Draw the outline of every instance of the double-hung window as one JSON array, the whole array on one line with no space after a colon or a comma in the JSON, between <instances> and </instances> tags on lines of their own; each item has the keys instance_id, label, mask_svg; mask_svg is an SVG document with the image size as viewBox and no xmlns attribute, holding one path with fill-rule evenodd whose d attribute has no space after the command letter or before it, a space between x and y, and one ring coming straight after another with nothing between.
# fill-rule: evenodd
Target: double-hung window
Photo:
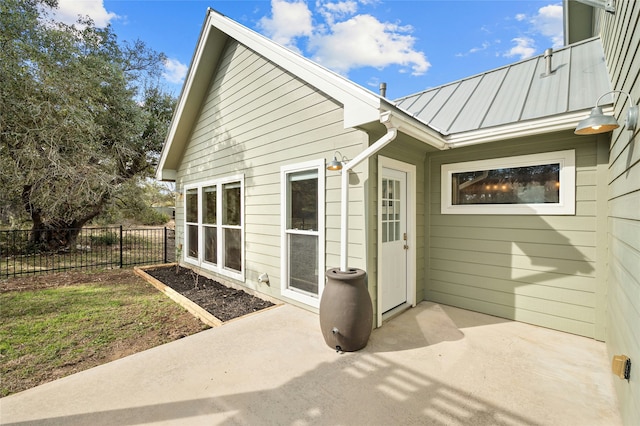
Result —
<instances>
[{"instance_id":1,"label":"double-hung window","mask_svg":"<svg viewBox=\"0 0 640 426\"><path fill-rule=\"evenodd\" d=\"M186 250L183 257L185 261L239 280L244 280L244 227L243 222L244 210L244 176L240 175L185 187L185 244Z\"/></svg>"},{"instance_id":2,"label":"double-hung window","mask_svg":"<svg viewBox=\"0 0 640 426\"><path fill-rule=\"evenodd\" d=\"M324 215L324 196L325 190L324 179L324 159L290 166L281 167L281 207L282 229L281 243L282 275L281 287L282 295L315 307L319 307L319 298L322 292L324 284Z\"/></svg>"}]
</instances>

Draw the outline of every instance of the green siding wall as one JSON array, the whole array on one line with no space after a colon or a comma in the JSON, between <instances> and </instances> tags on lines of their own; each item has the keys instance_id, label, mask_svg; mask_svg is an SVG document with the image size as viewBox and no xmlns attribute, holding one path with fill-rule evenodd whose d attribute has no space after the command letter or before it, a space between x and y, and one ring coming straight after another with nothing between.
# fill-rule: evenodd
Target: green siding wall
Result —
<instances>
[{"instance_id":1,"label":"green siding wall","mask_svg":"<svg viewBox=\"0 0 640 426\"><path fill-rule=\"evenodd\" d=\"M609 236L608 319L606 341L610 355L625 354L632 359L631 381L614 378L624 424L632 425L640 424L640 135L639 128L632 133L620 127L612 135L610 147L610 161L608 174L609 224ZM640 18L640 2L632 0L616 1L616 14L602 14L602 39L613 88L630 93L636 106L640 99ZM615 112L619 122L624 123L629 102L625 97L617 97Z\"/></svg>"},{"instance_id":2,"label":"green siding wall","mask_svg":"<svg viewBox=\"0 0 640 426\"><path fill-rule=\"evenodd\" d=\"M224 50L218 69L213 78L188 142L177 172L176 186L179 191L184 185L243 173L245 177L245 282L239 284L280 298L280 166L320 159L331 160L336 149L351 159L366 146L368 138L364 132L343 128L343 108L325 95L289 74L237 42L231 41ZM326 268L339 267L340 187L340 173L327 172L326 183ZM363 205L363 184L366 180L366 170L361 172L356 173L358 183L350 186L350 262L352 266L364 268L366 259ZM182 201L178 200L176 211L177 241L182 243L184 214ZM263 272L269 273L270 286L258 283L257 278Z\"/></svg>"},{"instance_id":3,"label":"green siding wall","mask_svg":"<svg viewBox=\"0 0 640 426\"><path fill-rule=\"evenodd\" d=\"M427 265L425 299L582 335L602 338L603 330L605 280L603 263L597 261L606 257L606 252L598 250L597 242L605 233L604 206L604 200L597 202L598 189L605 186L597 181L598 171L606 168L606 151L598 151L596 138L579 138L568 132L558 134L483 145L431 154L427 159L428 179L424 184L429 188L428 237L426 260ZM442 164L563 150L576 149L576 216L502 215L441 215L440 169Z\"/></svg>"}]
</instances>

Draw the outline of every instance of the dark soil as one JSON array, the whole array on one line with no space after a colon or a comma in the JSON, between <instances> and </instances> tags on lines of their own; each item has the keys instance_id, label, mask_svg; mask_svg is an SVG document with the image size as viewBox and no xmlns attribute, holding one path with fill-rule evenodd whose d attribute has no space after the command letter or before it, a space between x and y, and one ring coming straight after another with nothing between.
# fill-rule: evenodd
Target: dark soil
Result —
<instances>
[{"instance_id":1,"label":"dark soil","mask_svg":"<svg viewBox=\"0 0 640 426\"><path fill-rule=\"evenodd\" d=\"M145 270L145 272L194 302L223 322L273 306L274 304L249 294L243 291L228 287L216 281L202 276L187 268L170 266Z\"/></svg>"}]
</instances>

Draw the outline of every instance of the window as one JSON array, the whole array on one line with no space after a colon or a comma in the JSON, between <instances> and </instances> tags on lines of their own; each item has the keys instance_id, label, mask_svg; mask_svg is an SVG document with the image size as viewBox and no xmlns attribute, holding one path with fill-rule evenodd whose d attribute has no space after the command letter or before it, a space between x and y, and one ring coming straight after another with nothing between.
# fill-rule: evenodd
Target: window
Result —
<instances>
[{"instance_id":1,"label":"window","mask_svg":"<svg viewBox=\"0 0 640 426\"><path fill-rule=\"evenodd\" d=\"M187 244L186 243L187 251L187 256L191 258L198 258L199 251L198 236L198 193L197 189L190 189L186 191L185 209Z\"/></svg>"},{"instance_id":2,"label":"window","mask_svg":"<svg viewBox=\"0 0 640 426\"><path fill-rule=\"evenodd\" d=\"M401 221L400 202L400 192L401 181L382 177L382 215L381 219L382 231L382 243L397 241L401 239Z\"/></svg>"},{"instance_id":3,"label":"window","mask_svg":"<svg viewBox=\"0 0 640 426\"><path fill-rule=\"evenodd\" d=\"M289 166L281 168L281 176L282 188L281 194L282 222L282 289L283 295L310 305L318 307L324 280L324 159L294 166Z\"/></svg>"},{"instance_id":4,"label":"window","mask_svg":"<svg viewBox=\"0 0 640 426\"><path fill-rule=\"evenodd\" d=\"M187 249L185 256L185 261L236 279L244 280L243 261L244 252L243 247L243 198L244 176L235 176L185 188L186 197L185 202L185 245Z\"/></svg>"},{"instance_id":5,"label":"window","mask_svg":"<svg viewBox=\"0 0 640 426\"><path fill-rule=\"evenodd\" d=\"M563 151L442 165L441 172L441 214L531 214L564 215L575 214L575 150Z\"/></svg>"}]
</instances>

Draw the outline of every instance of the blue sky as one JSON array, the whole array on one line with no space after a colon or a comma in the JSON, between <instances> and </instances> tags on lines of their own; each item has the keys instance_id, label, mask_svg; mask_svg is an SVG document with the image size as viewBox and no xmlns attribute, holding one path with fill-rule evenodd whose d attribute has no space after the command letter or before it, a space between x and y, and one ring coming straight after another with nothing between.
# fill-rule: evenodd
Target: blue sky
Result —
<instances>
[{"instance_id":1,"label":"blue sky","mask_svg":"<svg viewBox=\"0 0 640 426\"><path fill-rule=\"evenodd\" d=\"M541 54L547 47L562 47L562 1L490 0L386 0L272 0L268 1L230 0L189 1L117 0L59 0L58 19L70 23L80 14L91 16L99 26L111 25L120 40L141 39L154 49L165 53L168 58L163 84L174 94L178 94L195 48L206 11L210 7L238 22L312 59L377 93L379 81L388 83L387 97L394 99Z\"/></svg>"}]
</instances>

